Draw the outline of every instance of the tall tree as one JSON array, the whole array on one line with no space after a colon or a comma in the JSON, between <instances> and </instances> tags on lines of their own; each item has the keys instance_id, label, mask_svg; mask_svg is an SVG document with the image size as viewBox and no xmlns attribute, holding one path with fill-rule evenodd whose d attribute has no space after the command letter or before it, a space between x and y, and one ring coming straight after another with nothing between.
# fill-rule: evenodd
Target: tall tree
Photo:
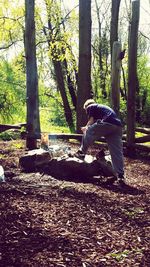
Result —
<instances>
[{"instance_id":1,"label":"tall tree","mask_svg":"<svg viewBox=\"0 0 150 267\"><path fill-rule=\"evenodd\" d=\"M111 59L112 57L113 43L116 41L118 41L118 21L119 15L120 1L122 0L112 0L111 13L111 18L110 33L110 41L111 55Z\"/></svg>"},{"instance_id":2,"label":"tall tree","mask_svg":"<svg viewBox=\"0 0 150 267\"><path fill-rule=\"evenodd\" d=\"M128 70L128 86L127 107L127 135L128 153L133 152L133 146L135 138L135 107L136 91L138 78L137 77L137 55L138 37L139 17L140 4L140 0L135 0L133 1L132 2L132 15L130 28L129 37L129 49Z\"/></svg>"},{"instance_id":3,"label":"tall tree","mask_svg":"<svg viewBox=\"0 0 150 267\"><path fill-rule=\"evenodd\" d=\"M35 34L35 22L34 17L35 5L35 1L33 0L25 0L25 45L26 67L26 75L27 97L27 140L26 145L29 149L33 149L36 148L36 139L39 138L40 134L40 129L39 110L39 104L38 85L37 64L36 59L36 55Z\"/></svg>"},{"instance_id":4,"label":"tall tree","mask_svg":"<svg viewBox=\"0 0 150 267\"><path fill-rule=\"evenodd\" d=\"M79 60L78 81L77 102L77 132L80 132L80 127L85 124L86 120L86 115L83 111L83 105L86 100L91 97L91 0L80 0L79 3Z\"/></svg>"},{"instance_id":5,"label":"tall tree","mask_svg":"<svg viewBox=\"0 0 150 267\"><path fill-rule=\"evenodd\" d=\"M53 14L53 10L52 1L48 2L50 1L45 0L46 7L48 19L48 30L47 32L45 27L44 29L44 33L47 39L48 44L50 53L51 53L52 61L54 69L57 86L61 96L64 109L64 113L65 115L66 121L70 129L70 131L74 131L74 124L73 119L72 112L68 98L68 97L65 86L64 74L63 71L64 55L62 44L60 26L61 23L60 20L59 6L57 6L57 10L56 14ZM56 24L52 25L52 17L54 22Z\"/></svg>"}]
</instances>

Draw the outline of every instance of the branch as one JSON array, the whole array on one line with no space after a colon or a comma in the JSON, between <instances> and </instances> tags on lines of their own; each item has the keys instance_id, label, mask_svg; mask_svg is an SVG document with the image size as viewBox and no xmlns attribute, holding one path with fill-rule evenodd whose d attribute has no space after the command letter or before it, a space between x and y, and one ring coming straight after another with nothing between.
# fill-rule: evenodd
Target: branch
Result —
<instances>
[{"instance_id":1,"label":"branch","mask_svg":"<svg viewBox=\"0 0 150 267\"><path fill-rule=\"evenodd\" d=\"M58 101L57 98L50 93L45 93L45 95L54 99L58 104L59 105L62 107L63 107L62 102Z\"/></svg>"},{"instance_id":2,"label":"branch","mask_svg":"<svg viewBox=\"0 0 150 267\"><path fill-rule=\"evenodd\" d=\"M4 50L9 48L14 45L18 42L23 41L21 38L20 40L12 41L13 42L5 46L0 47L0 50Z\"/></svg>"},{"instance_id":3,"label":"branch","mask_svg":"<svg viewBox=\"0 0 150 267\"><path fill-rule=\"evenodd\" d=\"M150 38L142 33L143 32L139 31L142 36L147 39L150 40Z\"/></svg>"},{"instance_id":4,"label":"branch","mask_svg":"<svg viewBox=\"0 0 150 267\"><path fill-rule=\"evenodd\" d=\"M0 19L6 20L5 19L16 21L17 21L22 18L25 16L23 16L16 18L12 18L4 16L2 17L0 17Z\"/></svg>"}]
</instances>

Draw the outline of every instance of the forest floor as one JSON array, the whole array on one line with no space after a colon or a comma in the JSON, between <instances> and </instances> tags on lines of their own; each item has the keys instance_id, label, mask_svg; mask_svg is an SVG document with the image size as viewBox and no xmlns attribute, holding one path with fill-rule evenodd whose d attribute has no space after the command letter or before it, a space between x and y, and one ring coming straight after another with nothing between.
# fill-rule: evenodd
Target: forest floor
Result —
<instances>
[{"instance_id":1,"label":"forest floor","mask_svg":"<svg viewBox=\"0 0 150 267\"><path fill-rule=\"evenodd\" d=\"M150 266L150 215L149 211L150 191L150 160L145 157L141 157L132 159L125 157L125 167L128 187L121 188L116 184L108 186L103 183L94 184L94 179L90 181L83 181L78 182L74 180L63 180L47 175L43 175L39 172L31 173L24 173L18 165L19 159L25 152L25 142L16 140L18 141L0 141L0 163L4 168L6 176L6 183L0 183L0 267L50 267L54 266L61 267L98 267L113 266L146 267ZM78 144L70 145L74 151L78 149Z\"/></svg>"}]
</instances>

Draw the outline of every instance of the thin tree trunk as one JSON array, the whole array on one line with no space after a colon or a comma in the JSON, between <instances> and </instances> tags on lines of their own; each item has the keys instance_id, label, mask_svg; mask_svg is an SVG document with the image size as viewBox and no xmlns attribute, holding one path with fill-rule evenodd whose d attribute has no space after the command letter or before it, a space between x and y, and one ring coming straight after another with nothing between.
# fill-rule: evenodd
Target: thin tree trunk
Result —
<instances>
[{"instance_id":1,"label":"thin tree trunk","mask_svg":"<svg viewBox=\"0 0 150 267\"><path fill-rule=\"evenodd\" d=\"M79 3L79 64L78 81L77 102L77 132L81 132L80 127L84 125L85 125L87 118L85 113L83 110L83 105L85 101L89 98L91 98L91 0L80 0Z\"/></svg>"},{"instance_id":2,"label":"thin tree trunk","mask_svg":"<svg viewBox=\"0 0 150 267\"><path fill-rule=\"evenodd\" d=\"M107 94L105 86L105 78L103 64L102 57L103 59L102 49L103 51L103 45L101 25L100 14L100 8L98 6L97 0L95 0L96 8L97 17L98 21L98 25L99 37L98 41L99 59L100 76L100 89L101 87L103 97L106 98L107 96Z\"/></svg>"},{"instance_id":3,"label":"thin tree trunk","mask_svg":"<svg viewBox=\"0 0 150 267\"><path fill-rule=\"evenodd\" d=\"M129 51L128 72L128 87L127 108L127 137L128 151L129 153L133 153L132 146L134 145L135 139L135 102L136 96L137 76L137 56L138 36L139 17L140 1L136 0L132 2L132 15L130 31L129 44Z\"/></svg>"},{"instance_id":4,"label":"thin tree trunk","mask_svg":"<svg viewBox=\"0 0 150 267\"><path fill-rule=\"evenodd\" d=\"M27 97L27 140L26 145L29 149L33 149L36 148L36 139L40 137L40 129L39 110L39 106L38 85L38 79L37 70L36 55L35 34L35 30L34 11L35 5L34 0L25 0L25 44L26 66L26 75Z\"/></svg>"}]
</instances>

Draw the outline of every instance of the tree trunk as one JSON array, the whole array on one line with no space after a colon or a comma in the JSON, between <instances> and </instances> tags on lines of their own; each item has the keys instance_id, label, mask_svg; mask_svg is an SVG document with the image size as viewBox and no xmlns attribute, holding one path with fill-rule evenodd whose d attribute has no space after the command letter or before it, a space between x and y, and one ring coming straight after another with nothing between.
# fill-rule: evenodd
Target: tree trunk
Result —
<instances>
[{"instance_id":1,"label":"tree trunk","mask_svg":"<svg viewBox=\"0 0 150 267\"><path fill-rule=\"evenodd\" d=\"M72 111L71 111L67 96L65 88L64 79L62 71L62 67L60 62L58 61L53 60L53 63L56 76L56 79L58 87L59 90L62 98L64 109L66 121L72 133L74 130L74 126L72 114Z\"/></svg>"},{"instance_id":2,"label":"tree trunk","mask_svg":"<svg viewBox=\"0 0 150 267\"><path fill-rule=\"evenodd\" d=\"M77 132L81 132L80 127L84 125L85 125L87 119L86 116L85 112L83 112L83 106L85 101L89 98L91 98L91 0L80 0L79 3L79 64L78 81L77 102Z\"/></svg>"},{"instance_id":3,"label":"tree trunk","mask_svg":"<svg viewBox=\"0 0 150 267\"><path fill-rule=\"evenodd\" d=\"M103 66L103 55L102 51L104 50L103 48L105 44L103 45L102 31L101 28L100 12L100 8L98 6L97 0L95 0L96 8L97 17L98 21L98 29L99 33L98 40L98 47L99 55L98 53L99 59L100 77L100 89L102 90L102 94L105 99L107 96L107 94L105 86L105 72Z\"/></svg>"},{"instance_id":4,"label":"tree trunk","mask_svg":"<svg viewBox=\"0 0 150 267\"><path fill-rule=\"evenodd\" d=\"M137 75L137 54L138 36L139 16L140 0L136 0L132 2L132 15L129 39L129 50L128 71L128 87L127 108L127 135L128 153L133 152L132 147L134 145L135 137L135 103L136 95Z\"/></svg>"},{"instance_id":5,"label":"tree trunk","mask_svg":"<svg viewBox=\"0 0 150 267\"><path fill-rule=\"evenodd\" d=\"M111 22L110 37L110 41L111 55L111 60L112 58L113 43L116 41L118 41L118 19L119 15L120 1L122 0L112 0L111 13Z\"/></svg>"},{"instance_id":6,"label":"tree trunk","mask_svg":"<svg viewBox=\"0 0 150 267\"><path fill-rule=\"evenodd\" d=\"M59 32L56 32L58 33L54 35L51 20L51 16L49 3L46 0L45 2L47 11L48 21L48 33L44 27L43 29L44 33L47 39L47 41L49 48L50 48L53 43L55 48L53 51L53 55L52 62L54 67L54 71L56 76L56 80L58 88L59 91L62 99L66 121L69 127L71 132L74 132L75 130L72 113L69 103L68 98L66 91L63 72L62 66L62 62L58 59L57 51L57 47L55 44L55 39L57 34L59 34ZM60 31L59 27L57 30L59 29Z\"/></svg>"},{"instance_id":7,"label":"tree trunk","mask_svg":"<svg viewBox=\"0 0 150 267\"><path fill-rule=\"evenodd\" d=\"M112 62L112 67L111 86L111 93L112 107L116 113L117 114L119 115L120 103L120 80L121 62L120 56L121 48L121 44L119 42L115 41L113 45Z\"/></svg>"},{"instance_id":8,"label":"tree trunk","mask_svg":"<svg viewBox=\"0 0 150 267\"><path fill-rule=\"evenodd\" d=\"M72 103L76 111L77 99L77 98L75 90L75 83L74 85L72 78L71 80L71 76L68 70L68 66L67 61L68 60L64 59L63 64L65 68L66 76L67 83L69 91L71 97Z\"/></svg>"},{"instance_id":9,"label":"tree trunk","mask_svg":"<svg viewBox=\"0 0 150 267\"><path fill-rule=\"evenodd\" d=\"M26 144L27 148L32 149L36 148L36 139L41 137L40 136L40 129L39 110L39 106L38 85L38 78L37 71L36 54L35 35L35 31L34 10L34 4L35 6L34 0L25 0L25 44L26 66L26 75L27 97L27 140Z\"/></svg>"}]
</instances>

